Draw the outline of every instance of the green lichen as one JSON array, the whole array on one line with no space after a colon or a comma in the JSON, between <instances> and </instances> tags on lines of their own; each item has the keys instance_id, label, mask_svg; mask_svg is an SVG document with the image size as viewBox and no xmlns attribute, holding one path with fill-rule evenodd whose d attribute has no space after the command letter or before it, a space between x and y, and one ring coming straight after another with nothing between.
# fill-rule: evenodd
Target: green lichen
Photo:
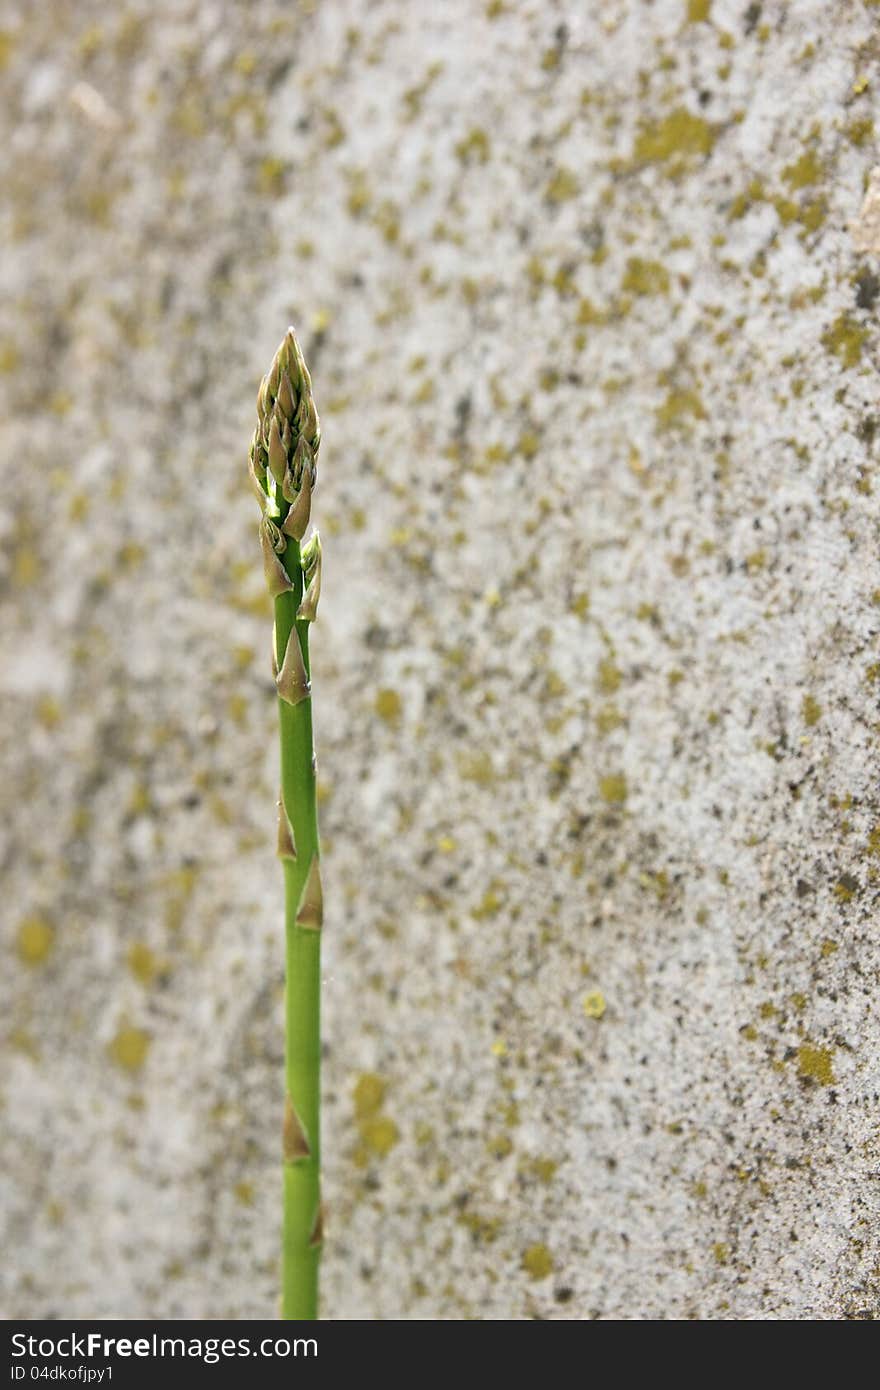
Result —
<instances>
[{"instance_id":1,"label":"green lichen","mask_svg":"<svg viewBox=\"0 0 880 1390\"><path fill-rule=\"evenodd\" d=\"M359 1127L363 1147L368 1153L378 1157L385 1157L399 1140L399 1129L393 1120L386 1116L377 1116L361 1123Z\"/></svg>"},{"instance_id":2,"label":"green lichen","mask_svg":"<svg viewBox=\"0 0 880 1390\"><path fill-rule=\"evenodd\" d=\"M606 1001L602 992L597 990L590 993L585 996L582 1002L583 1011L586 1017L596 1020L602 1019L606 1011Z\"/></svg>"},{"instance_id":3,"label":"green lichen","mask_svg":"<svg viewBox=\"0 0 880 1390\"><path fill-rule=\"evenodd\" d=\"M861 359L863 347L869 336L869 331L850 313L844 310L822 336L822 343L828 353L837 357L845 368L852 368L858 365Z\"/></svg>"},{"instance_id":4,"label":"green lichen","mask_svg":"<svg viewBox=\"0 0 880 1390\"><path fill-rule=\"evenodd\" d=\"M850 143L856 147L861 148L874 140L874 119L868 116L863 116L852 119L846 127L845 134Z\"/></svg>"},{"instance_id":5,"label":"green lichen","mask_svg":"<svg viewBox=\"0 0 880 1390\"><path fill-rule=\"evenodd\" d=\"M659 428L666 430L679 427L693 419L703 420L708 417L699 393L693 388L672 388L664 401L655 411Z\"/></svg>"},{"instance_id":6,"label":"green lichen","mask_svg":"<svg viewBox=\"0 0 880 1390\"><path fill-rule=\"evenodd\" d=\"M150 986L160 972L161 965L154 953L146 944L136 942L130 947L127 960L129 968L132 974L138 981L146 986Z\"/></svg>"},{"instance_id":7,"label":"green lichen","mask_svg":"<svg viewBox=\"0 0 880 1390\"><path fill-rule=\"evenodd\" d=\"M385 1079L374 1073L364 1073L358 1079L353 1090L353 1100L360 1141L354 1155L356 1167L366 1167L372 1157L385 1157L399 1140L399 1131L395 1122L381 1111L387 1088Z\"/></svg>"},{"instance_id":8,"label":"green lichen","mask_svg":"<svg viewBox=\"0 0 880 1390\"><path fill-rule=\"evenodd\" d=\"M822 707L811 694L805 694L802 701L801 710L802 716L804 721L808 727L813 727L818 723L822 715Z\"/></svg>"},{"instance_id":9,"label":"green lichen","mask_svg":"<svg viewBox=\"0 0 880 1390\"><path fill-rule=\"evenodd\" d=\"M24 918L19 924L16 943L17 951L20 960L28 966L40 966L46 962L54 945L55 933L51 924L43 916L34 915Z\"/></svg>"},{"instance_id":10,"label":"green lichen","mask_svg":"<svg viewBox=\"0 0 880 1390\"><path fill-rule=\"evenodd\" d=\"M683 107L678 107L661 120L642 124L633 146L632 161L636 164L660 164L673 176L679 176L711 153L717 134L708 122Z\"/></svg>"},{"instance_id":11,"label":"green lichen","mask_svg":"<svg viewBox=\"0 0 880 1390\"><path fill-rule=\"evenodd\" d=\"M457 143L455 147L455 152L460 162L467 164L473 163L486 164L489 160L491 147L489 137L485 130L475 126L469 131L468 135Z\"/></svg>"},{"instance_id":12,"label":"green lichen","mask_svg":"<svg viewBox=\"0 0 880 1390\"><path fill-rule=\"evenodd\" d=\"M523 1252L521 1264L523 1269L533 1280L538 1281L547 1277L552 1273L554 1266L552 1256L546 1245L541 1243L537 1243L530 1246Z\"/></svg>"},{"instance_id":13,"label":"green lichen","mask_svg":"<svg viewBox=\"0 0 880 1390\"><path fill-rule=\"evenodd\" d=\"M486 1143L487 1152L493 1157L500 1160L510 1155L513 1150L513 1141L509 1135L505 1134L498 1134L489 1137Z\"/></svg>"},{"instance_id":14,"label":"green lichen","mask_svg":"<svg viewBox=\"0 0 880 1390\"><path fill-rule=\"evenodd\" d=\"M803 153L798 160L785 167L782 172L783 179L793 192L816 184L823 178L825 171L823 162L819 157L814 148L810 148Z\"/></svg>"},{"instance_id":15,"label":"green lichen","mask_svg":"<svg viewBox=\"0 0 880 1390\"><path fill-rule=\"evenodd\" d=\"M554 204L562 203L576 197L579 192L579 182L575 174L567 168L559 167L554 172L546 187L544 196L549 203Z\"/></svg>"},{"instance_id":16,"label":"green lichen","mask_svg":"<svg viewBox=\"0 0 880 1390\"><path fill-rule=\"evenodd\" d=\"M819 1048L806 1043L799 1047L797 1055L798 1065L798 1075L803 1079L815 1082L822 1086L833 1085L835 1080L832 1067L833 1049Z\"/></svg>"},{"instance_id":17,"label":"green lichen","mask_svg":"<svg viewBox=\"0 0 880 1390\"><path fill-rule=\"evenodd\" d=\"M375 698L375 710L378 716L386 722L394 724L399 722L402 712L402 701L398 692L390 688L383 688L378 691Z\"/></svg>"},{"instance_id":18,"label":"green lichen","mask_svg":"<svg viewBox=\"0 0 880 1390\"><path fill-rule=\"evenodd\" d=\"M610 703L601 707L596 714L596 727L599 734L604 737L613 732L624 724L624 718L617 706Z\"/></svg>"},{"instance_id":19,"label":"green lichen","mask_svg":"<svg viewBox=\"0 0 880 1390\"><path fill-rule=\"evenodd\" d=\"M602 693L610 695L615 693L619 690L622 679L622 674L612 659L606 658L600 662L597 675L597 686Z\"/></svg>"},{"instance_id":20,"label":"green lichen","mask_svg":"<svg viewBox=\"0 0 880 1390\"><path fill-rule=\"evenodd\" d=\"M591 325L601 325L607 323L608 319L607 311L600 309L587 297L582 297L579 303L576 321L578 325L584 326Z\"/></svg>"},{"instance_id":21,"label":"green lichen","mask_svg":"<svg viewBox=\"0 0 880 1390\"><path fill-rule=\"evenodd\" d=\"M834 895L841 903L850 903L861 890L861 885L858 879L853 875L845 873L838 878L833 889Z\"/></svg>"},{"instance_id":22,"label":"green lichen","mask_svg":"<svg viewBox=\"0 0 880 1390\"><path fill-rule=\"evenodd\" d=\"M123 1070L133 1072L139 1071L145 1063L151 1040L149 1034L140 1028L124 1025L119 1028L108 1048L109 1057Z\"/></svg>"},{"instance_id":23,"label":"green lichen","mask_svg":"<svg viewBox=\"0 0 880 1390\"><path fill-rule=\"evenodd\" d=\"M494 916L500 911L504 903L504 898L499 890L503 888L503 884L495 881L486 891L479 904L471 910L471 915L476 920L485 920Z\"/></svg>"},{"instance_id":24,"label":"green lichen","mask_svg":"<svg viewBox=\"0 0 880 1390\"><path fill-rule=\"evenodd\" d=\"M559 1167L558 1161L548 1157L536 1157L525 1160L520 1166L520 1171L535 1178L544 1185L548 1185L552 1182Z\"/></svg>"},{"instance_id":25,"label":"green lichen","mask_svg":"<svg viewBox=\"0 0 880 1390\"><path fill-rule=\"evenodd\" d=\"M622 283L623 292L643 296L666 295L670 287L670 278L668 272L661 262L634 257L628 260Z\"/></svg>"},{"instance_id":26,"label":"green lichen","mask_svg":"<svg viewBox=\"0 0 880 1390\"><path fill-rule=\"evenodd\" d=\"M623 774L609 774L599 778L599 795L606 804L621 804L626 801L628 790L626 779Z\"/></svg>"},{"instance_id":27,"label":"green lichen","mask_svg":"<svg viewBox=\"0 0 880 1390\"><path fill-rule=\"evenodd\" d=\"M364 1073L358 1079L353 1090L353 1099L356 1116L360 1119L366 1119L376 1114L381 1108L387 1088L387 1083L382 1077L374 1073Z\"/></svg>"}]
</instances>

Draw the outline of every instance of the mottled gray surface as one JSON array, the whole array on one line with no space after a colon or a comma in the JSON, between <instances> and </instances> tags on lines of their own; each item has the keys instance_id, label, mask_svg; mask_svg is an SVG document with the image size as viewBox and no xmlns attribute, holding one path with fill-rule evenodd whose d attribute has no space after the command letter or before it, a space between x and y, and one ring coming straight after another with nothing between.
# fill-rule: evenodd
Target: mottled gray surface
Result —
<instances>
[{"instance_id":1,"label":"mottled gray surface","mask_svg":"<svg viewBox=\"0 0 880 1390\"><path fill-rule=\"evenodd\" d=\"M325 431L314 517L325 539L325 589L313 647L325 851L327 1318L870 1318L879 1307L877 901L880 860L877 320L880 191L873 121L880 85L880 8L866 0L616 0L578 7L518 0L302 4L81 3L2 6L3 258L0 262L2 895L1 1311L9 1317L275 1316L281 1044L281 879L273 854L276 750L269 625L245 462L257 384L288 321L301 330Z\"/></svg>"}]
</instances>

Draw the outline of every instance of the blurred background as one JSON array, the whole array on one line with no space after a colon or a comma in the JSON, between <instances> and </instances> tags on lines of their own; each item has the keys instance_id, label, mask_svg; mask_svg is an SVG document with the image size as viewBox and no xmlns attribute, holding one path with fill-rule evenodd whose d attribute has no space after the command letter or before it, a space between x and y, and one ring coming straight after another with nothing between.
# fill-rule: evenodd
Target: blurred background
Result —
<instances>
[{"instance_id":1,"label":"blurred background","mask_svg":"<svg viewBox=\"0 0 880 1390\"><path fill-rule=\"evenodd\" d=\"M217 0L0 5L2 144L0 611L2 1118L0 1311L8 1318L268 1318L277 1314L282 1027L282 882L274 851L277 750L270 625L246 462L258 384L289 321L301 335L325 432L313 513L325 543L324 594L312 646L325 867L325 1183L329 1211L323 1290L325 1318L871 1317L878 1304L876 991L878 510L875 486L880 182L873 182L880 14L872 0L608 0L600 6L494 0L221 3Z\"/></svg>"}]
</instances>

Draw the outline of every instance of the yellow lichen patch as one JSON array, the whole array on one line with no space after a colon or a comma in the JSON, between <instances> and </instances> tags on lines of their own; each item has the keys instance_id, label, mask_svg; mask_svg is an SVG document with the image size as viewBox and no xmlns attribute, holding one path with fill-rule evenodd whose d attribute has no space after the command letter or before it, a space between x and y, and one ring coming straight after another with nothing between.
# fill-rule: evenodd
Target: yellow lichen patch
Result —
<instances>
[{"instance_id":1,"label":"yellow lichen patch","mask_svg":"<svg viewBox=\"0 0 880 1390\"><path fill-rule=\"evenodd\" d=\"M670 276L661 262L633 257L628 259L622 283L622 291L640 296L662 295L668 293L670 286Z\"/></svg>"},{"instance_id":2,"label":"yellow lichen patch","mask_svg":"<svg viewBox=\"0 0 880 1390\"><path fill-rule=\"evenodd\" d=\"M686 0L686 15L688 23L698 23L708 21L710 17L711 5L711 0Z\"/></svg>"},{"instance_id":3,"label":"yellow lichen patch","mask_svg":"<svg viewBox=\"0 0 880 1390\"><path fill-rule=\"evenodd\" d=\"M526 1160L520 1167L520 1171L535 1178L544 1185L550 1185L559 1167L558 1161L548 1157L536 1157Z\"/></svg>"},{"instance_id":4,"label":"yellow lichen patch","mask_svg":"<svg viewBox=\"0 0 880 1390\"><path fill-rule=\"evenodd\" d=\"M194 866L187 866L171 871L164 879L163 886L167 894L165 905L165 922L168 929L173 932L178 931L183 925L191 896L196 884L199 870Z\"/></svg>"},{"instance_id":5,"label":"yellow lichen patch","mask_svg":"<svg viewBox=\"0 0 880 1390\"><path fill-rule=\"evenodd\" d=\"M525 459L532 459L537 455L540 448L540 438L536 432L532 430L525 430L520 436L517 442L517 450Z\"/></svg>"},{"instance_id":6,"label":"yellow lichen patch","mask_svg":"<svg viewBox=\"0 0 880 1390\"><path fill-rule=\"evenodd\" d=\"M393 1120L386 1116L379 1116L363 1121L359 1126L361 1138L365 1149L370 1153L379 1157L385 1157L399 1140L399 1132L397 1126Z\"/></svg>"},{"instance_id":7,"label":"yellow lichen patch","mask_svg":"<svg viewBox=\"0 0 880 1390\"><path fill-rule=\"evenodd\" d=\"M665 869L642 872L639 876L639 884L643 889L653 891L661 901L668 896L670 889L669 875Z\"/></svg>"},{"instance_id":8,"label":"yellow lichen patch","mask_svg":"<svg viewBox=\"0 0 880 1390\"><path fill-rule=\"evenodd\" d=\"M567 168L558 167L549 181L545 190L545 198L552 203L560 203L576 197L579 191L579 183L573 172Z\"/></svg>"},{"instance_id":9,"label":"yellow lichen patch","mask_svg":"<svg viewBox=\"0 0 880 1390\"><path fill-rule=\"evenodd\" d=\"M809 149L803 153L798 160L784 168L781 176L793 191L814 185L820 181L824 174L824 165L814 149Z\"/></svg>"},{"instance_id":10,"label":"yellow lichen patch","mask_svg":"<svg viewBox=\"0 0 880 1390\"><path fill-rule=\"evenodd\" d=\"M486 1141L486 1148L488 1153L494 1158L501 1159L508 1156L513 1150L513 1142L509 1135L503 1134L492 1136Z\"/></svg>"},{"instance_id":11,"label":"yellow lichen patch","mask_svg":"<svg viewBox=\"0 0 880 1390\"><path fill-rule=\"evenodd\" d=\"M802 701L801 710L803 720L807 726L812 727L818 723L822 715L822 707L814 697L809 694L805 694Z\"/></svg>"},{"instance_id":12,"label":"yellow lichen patch","mask_svg":"<svg viewBox=\"0 0 880 1390\"><path fill-rule=\"evenodd\" d=\"M835 1079L832 1066L833 1050L826 1048L818 1048L804 1043L798 1050L797 1056L798 1062L798 1073L801 1078L812 1080L823 1086L833 1084Z\"/></svg>"},{"instance_id":13,"label":"yellow lichen patch","mask_svg":"<svg viewBox=\"0 0 880 1390\"><path fill-rule=\"evenodd\" d=\"M471 781L479 785L486 786L490 785L495 779L495 774L490 754L485 751L477 753L462 753L458 756L457 763L459 775L463 780Z\"/></svg>"},{"instance_id":14,"label":"yellow lichen patch","mask_svg":"<svg viewBox=\"0 0 880 1390\"><path fill-rule=\"evenodd\" d=\"M132 944L128 953L127 962L132 975L141 983L147 986L152 984L160 970L160 963L151 949L145 944L137 942Z\"/></svg>"},{"instance_id":15,"label":"yellow lichen patch","mask_svg":"<svg viewBox=\"0 0 880 1390\"><path fill-rule=\"evenodd\" d=\"M39 722L44 728L51 729L58 725L62 717L62 709L56 698L50 695L42 695L36 703L36 715Z\"/></svg>"},{"instance_id":16,"label":"yellow lichen patch","mask_svg":"<svg viewBox=\"0 0 880 1390\"><path fill-rule=\"evenodd\" d=\"M712 1248L713 1257L716 1263L720 1265L725 1265L729 1262L730 1256L730 1248L726 1243L720 1242L716 1242Z\"/></svg>"},{"instance_id":17,"label":"yellow lichen patch","mask_svg":"<svg viewBox=\"0 0 880 1390\"><path fill-rule=\"evenodd\" d=\"M503 905L503 899L498 890L503 884L493 883L486 891L481 901L472 911L471 915L477 920L482 920L496 915Z\"/></svg>"},{"instance_id":18,"label":"yellow lichen patch","mask_svg":"<svg viewBox=\"0 0 880 1390\"><path fill-rule=\"evenodd\" d=\"M239 692L234 692L227 697L226 706L227 716L231 722L240 726L245 724L252 705L247 697Z\"/></svg>"},{"instance_id":19,"label":"yellow lichen patch","mask_svg":"<svg viewBox=\"0 0 880 1390\"><path fill-rule=\"evenodd\" d=\"M459 141L455 147L455 152L459 160L463 163L476 162L482 164L488 163L490 153L490 143L489 136L483 128L472 128L466 137Z\"/></svg>"},{"instance_id":20,"label":"yellow lichen patch","mask_svg":"<svg viewBox=\"0 0 880 1390\"><path fill-rule=\"evenodd\" d=\"M377 692L375 700L375 710L379 717L390 723L398 722L402 713L402 701L398 692L390 688L384 688Z\"/></svg>"},{"instance_id":21,"label":"yellow lichen patch","mask_svg":"<svg viewBox=\"0 0 880 1390\"><path fill-rule=\"evenodd\" d=\"M809 200L797 209L797 220L804 229L802 236L807 233L817 231L823 224L828 216L829 206L826 198L822 196Z\"/></svg>"},{"instance_id":22,"label":"yellow lichen patch","mask_svg":"<svg viewBox=\"0 0 880 1390\"><path fill-rule=\"evenodd\" d=\"M542 1243L537 1243L528 1247L523 1253L521 1262L523 1270L534 1280L538 1281L547 1277L552 1273L554 1266L552 1257L546 1245Z\"/></svg>"},{"instance_id":23,"label":"yellow lichen patch","mask_svg":"<svg viewBox=\"0 0 880 1390\"><path fill-rule=\"evenodd\" d=\"M616 693L620 687L622 678L621 672L612 659L606 658L600 662L597 675L597 684L600 691L608 695Z\"/></svg>"},{"instance_id":24,"label":"yellow lichen patch","mask_svg":"<svg viewBox=\"0 0 880 1390\"><path fill-rule=\"evenodd\" d=\"M832 939L825 939L821 944L820 949L820 953L823 958L827 958L836 953L839 948L839 944Z\"/></svg>"},{"instance_id":25,"label":"yellow lichen patch","mask_svg":"<svg viewBox=\"0 0 880 1390\"><path fill-rule=\"evenodd\" d=\"M576 322L581 326L606 324L608 318L608 312L599 308L587 296L580 298Z\"/></svg>"},{"instance_id":26,"label":"yellow lichen patch","mask_svg":"<svg viewBox=\"0 0 880 1390\"><path fill-rule=\"evenodd\" d=\"M852 901L861 888L859 880L851 874L843 873L835 884L833 890L835 897L841 902L846 903Z\"/></svg>"},{"instance_id":27,"label":"yellow lichen patch","mask_svg":"<svg viewBox=\"0 0 880 1390\"><path fill-rule=\"evenodd\" d=\"M606 1011L606 1001L602 992L597 990L590 993L584 997L582 1005L584 1014L589 1018L598 1020L602 1018Z\"/></svg>"},{"instance_id":28,"label":"yellow lichen patch","mask_svg":"<svg viewBox=\"0 0 880 1390\"><path fill-rule=\"evenodd\" d=\"M597 732L602 736L608 735L624 724L624 719L617 706L612 704L608 704L601 707L596 714L596 724Z\"/></svg>"},{"instance_id":29,"label":"yellow lichen patch","mask_svg":"<svg viewBox=\"0 0 880 1390\"><path fill-rule=\"evenodd\" d=\"M746 189L734 198L730 207L730 216L734 221L742 218L751 208L765 199L766 195L764 185L760 178L755 177L750 182Z\"/></svg>"},{"instance_id":30,"label":"yellow lichen patch","mask_svg":"<svg viewBox=\"0 0 880 1390\"><path fill-rule=\"evenodd\" d=\"M868 337L868 330L864 327L848 312L842 312L822 336L822 343L827 352L839 358L846 368L856 367L860 360L864 344Z\"/></svg>"},{"instance_id":31,"label":"yellow lichen patch","mask_svg":"<svg viewBox=\"0 0 880 1390\"><path fill-rule=\"evenodd\" d=\"M279 197L284 193L286 166L284 160L276 156L267 156L260 161L257 172L257 183L260 193L273 197Z\"/></svg>"},{"instance_id":32,"label":"yellow lichen patch","mask_svg":"<svg viewBox=\"0 0 880 1390\"><path fill-rule=\"evenodd\" d=\"M135 541L127 541L119 547L116 557L119 568L125 572L133 572L142 566L146 558L146 548Z\"/></svg>"},{"instance_id":33,"label":"yellow lichen patch","mask_svg":"<svg viewBox=\"0 0 880 1390\"><path fill-rule=\"evenodd\" d=\"M599 779L599 794L602 800L609 804L620 804L625 802L628 790L625 776L621 774L608 774Z\"/></svg>"},{"instance_id":34,"label":"yellow lichen patch","mask_svg":"<svg viewBox=\"0 0 880 1390\"><path fill-rule=\"evenodd\" d=\"M123 1025L118 1031L108 1047L109 1057L121 1068L128 1071L138 1071L145 1062L151 1041L149 1034L139 1028Z\"/></svg>"},{"instance_id":35,"label":"yellow lichen patch","mask_svg":"<svg viewBox=\"0 0 880 1390\"><path fill-rule=\"evenodd\" d=\"M54 930L50 923L42 917L34 915L27 917L20 922L17 935L17 952L21 961L30 966L42 965L50 954L54 944Z\"/></svg>"},{"instance_id":36,"label":"yellow lichen patch","mask_svg":"<svg viewBox=\"0 0 880 1390\"><path fill-rule=\"evenodd\" d=\"M551 670L547 672L547 674L544 685L544 695L549 699L558 698L567 693L568 688L565 682L558 672Z\"/></svg>"},{"instance_id":37,"label":"yellow lichen patch","mask_svg":"<svg viewBox=\"0 0 880 1390\"><path fill-rule=\"evenodd\" d=\"M235 1184L233 1191L236 1200L242 1205L248 1207L252 1206L254 1201L254 1188L252 1183L243 1180Z\"/></svg>"},{"instance_id":38,"label":"yellow lichen patch","mask_svg":"<svg viewBox=\"0 0 880 1390\"><path fill-rule=\"evenodd\" d=\"M857 147L861 147L872 141L874 137L874 121L871 117L863 116L854 119L848 123L845 132L850 143Z\"/></svg>"},{"instance_id":39,"label":"yellow lichen patch","mask_svg":"<svg viewBox=\"0 0 880 1390\"><path fill-rule=\"evenodd\" d=\"M477 1212L465 1210L460 1212L457 1218L460 1224L470 1231L475 1242L490 1244L496 1239L501 1228L501 1220L497 1217L486 1217Z\"/></svg>"},{"instance_id":40,"label":"yellow lichen patch","mask_svg":"<svg viewBox=\"0 0 880 1390\"><path fill-rule=\"evenodd\" d=\"M658 424L662 429L671 429L679 426L690 418L702 420L706 418L706 411L699 393L692 388L671 389L664 402L655 411Z\"/></svg>"},{"instance_id":41,"label":"yellow lichen patch","mask_svg":"<svg viewBox=\"0 0 880 1390\"><path fill-rule=\"evenodd\" d=\"M635 141L632 159L637 163L657 163L666 165L672 174L679 174L710 153L716 137L713 128L702 118L693 114L683 107L678 107L662 120L643 124Z\"/></svg>"},{"instance_id":42,"label":"yellow lichen patch","mask_svg":"<svg viewBox=\"0 0 880 1390\"><path fill-rule=\"evenodd\" d=\"M34 585L40 576L40 559L36 550L28 544L20 544L14 549L12 567L12 581L16 587L25 588Z\"/></svg>"},{"instance_id":43,"label":"yellow lichen patch","mask_svg":"<svg viewBox=\"0 0 880 1390\"><path fill-rule=\"evenodd\" d=\"M360 1119L365 1119L375 1115L380 1110L387 1088L387 1083L382 1077L374 1073L364 1073L358 1078L353 1091L353 1098L356 1116Z\"/></svg>"}]
</instances>

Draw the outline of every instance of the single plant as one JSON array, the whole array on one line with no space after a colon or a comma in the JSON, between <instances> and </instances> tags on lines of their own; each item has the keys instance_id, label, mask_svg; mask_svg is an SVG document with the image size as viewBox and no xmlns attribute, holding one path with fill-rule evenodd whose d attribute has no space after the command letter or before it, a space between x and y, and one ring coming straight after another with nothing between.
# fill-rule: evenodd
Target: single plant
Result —
<instances>
[{"instance_id":1,"label":"single plant","mask_svg":"<svg viewBox=\"0 0 880 1390\"><path fill-rule=\"evenodd\" d=\"M313 740L309 645L309 628L316 615L321 583L321 544L317 530L305 544L321 434L309 376L294 330L289 328L258 393L258 423L250 449L249 473L262 508L260 535L266 580L274 602L273 672L278 693L282 785L278 805L278 852L283 864L285 883L286 976L286 1090L282 1136L284 1164L282 1318L314 1320L318 1315L318 1271L322 1240L322 1212L320 1194L320 1011L322 896L316 798L316 769Z\"/></svg>"}]
</instances>

